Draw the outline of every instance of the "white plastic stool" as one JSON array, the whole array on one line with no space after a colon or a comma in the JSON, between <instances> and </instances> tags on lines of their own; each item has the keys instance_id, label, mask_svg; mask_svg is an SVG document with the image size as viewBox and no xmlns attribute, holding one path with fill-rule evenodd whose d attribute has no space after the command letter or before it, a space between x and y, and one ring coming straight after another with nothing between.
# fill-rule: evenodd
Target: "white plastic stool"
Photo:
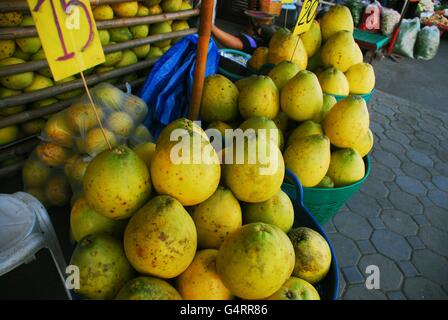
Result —
<instances>
[{"instance_id":1,"label":"white plastic stool","mask_svg":"<svg viewBox=\"0 0 448 320\"><path fill-rule=\"evenodd\" d=\"M29 194L24 192L18 192L12 195L6 194L0 194L0 276L33 259L36 253L46 247L50 252L62 281L65 290L69 299L73 299L70 292L66 287L65 282L65 277L66 263L57 237L47 212L43 205L35 198Z\"/></svg>"}]
</instances>

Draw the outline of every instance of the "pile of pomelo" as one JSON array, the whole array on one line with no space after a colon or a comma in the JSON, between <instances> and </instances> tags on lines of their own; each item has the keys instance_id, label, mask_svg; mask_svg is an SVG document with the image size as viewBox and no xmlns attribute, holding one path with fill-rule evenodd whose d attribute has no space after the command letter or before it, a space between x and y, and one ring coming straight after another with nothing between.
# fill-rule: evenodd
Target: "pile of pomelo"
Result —
<instances>
[{"instance_id":1,"label":"pile of pomelo","mask_svg":"<svg viewBox=\"0 0 448 320\"><path fill-rule=\"evenodd\" d=\"M319 293L313 285L324 279L330 268L332 257L328 243L319 233L308 228L293 228L294 218L293 204L287 194L280 189L284 176L283 157L275 142L254 134L247 138L258 147L268 146L271 157L257 158L253 164L247 161L221 164L222 154L230 152L229 147L216 151L206 133L195 123L186 119L179 119L168 125L162 132L156 144L143 143L132 150L123 146L101 152L88 165L83 180L83 194L74 204L71 211L71 229L73 237L78 243L70 263L80 268L80 288L75 291L85 298L96 299L279 299L291 300L319 299ZM241 145L245 154L251 144L247 141ZM269 174L262 174L262 169L271 166L272 170Z\"/></svg>"}]
</instances>

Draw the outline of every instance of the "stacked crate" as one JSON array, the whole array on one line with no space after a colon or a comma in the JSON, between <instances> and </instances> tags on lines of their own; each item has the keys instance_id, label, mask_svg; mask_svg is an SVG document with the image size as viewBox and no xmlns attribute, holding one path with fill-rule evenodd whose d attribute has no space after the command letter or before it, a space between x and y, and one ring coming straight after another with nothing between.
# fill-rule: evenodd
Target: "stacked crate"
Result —
<instances>
[{"instance_id":1,"label":"stacked crate","mask_svg":"<svg viewBox=\"0 0 448 320\"><path fill-rule=\"evenodd\" d=\"M46 119L51 115L70 106L83 91L82 81L76 76L57 83L53 81L42 48L33 53L20 50L25 47L24 42L32 42L38 35L32 21L26 0L0 2L0 39L0 178L17 172L23 165L23 160L38 142L37 137ZM192 9L188 0L146 0L134 1L112 0L90 0L107 59L106 63L85 72L87 82L90 86L103 82L111 82L123 89L126 81L135 87L143 83L151 67L164 52L170 48L170 43L186 35L197 33L197 29L189 26L186 20L199 15L199 9ZM26 73L33 78L33 84L20 90L3 86L8 82L2 80L14 75ZM21 62L17 64L4 63L12 60ZM31 51L35 51L39 44L35 45ZM177 6L182 1L182 7ZM137 14L135 9L138 4Z\"/></svg>"}]
</instances>

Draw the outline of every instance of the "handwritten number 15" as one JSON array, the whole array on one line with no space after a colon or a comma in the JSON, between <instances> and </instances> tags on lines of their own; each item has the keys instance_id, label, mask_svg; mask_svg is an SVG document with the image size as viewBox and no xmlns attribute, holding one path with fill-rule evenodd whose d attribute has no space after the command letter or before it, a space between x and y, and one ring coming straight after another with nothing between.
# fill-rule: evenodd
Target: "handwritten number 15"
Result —
<instances>
[{"instance_id":1,"label":"handwritten number 15","mask_svg":"<svg viewBox=\"0 0 448 320\"><path fill-rule=\"evenodd\" d=\"M66 15L68 11L67 9L71 6L78 6L82 8L84 12L88 22L89 29L89 33L88 38L80 51L84 51L90 44L93 40L94 35L92 18L89 13L88 9L84 3L78 0L68 0L70 1L63 0L59 0L61 6ZM59 20L57 16L54 0L48 0L50 3L52 11L53 17L57 30L60 43L63 50L63 55L57 58L57 61L64 61L73 58L76 54L73 52L68 52L67 48L61 27ZM38 12L41 7L47 0L39 0L33 10L34 12Z\"/></svg>"}]
</instances>

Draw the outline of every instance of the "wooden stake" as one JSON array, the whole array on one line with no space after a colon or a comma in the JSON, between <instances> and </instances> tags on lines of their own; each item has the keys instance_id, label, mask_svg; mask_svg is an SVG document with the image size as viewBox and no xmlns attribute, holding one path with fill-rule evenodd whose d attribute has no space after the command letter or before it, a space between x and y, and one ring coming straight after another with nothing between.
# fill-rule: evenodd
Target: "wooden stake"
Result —
<instances>
[{"instance_id":1,"label":"wooden stake","mask_svg":"<svg viewBox=\"0 0 448 320\"><path fill-rule=\"evenodd\" d=\"M110 150L112 149L110 142L107 137L102 123L95 105L93 100L91 94L84 76L83 72L81 71L80 73L83 84L86 91L87 95L95 114L96 118L101 130L105 140L107 143Z\"/></svg>"},{"instance_id":2,"label":"wooden stake","mask_svg":"<svg viewBox=\"0 0 448 320\"><path fill-rule=\"evenodd\" d=\"M192 94L188 116L189 120L197 120L199 116L205 75L208 51L209 44L212 26L212 19L214 7L214 0L203 0L201 6L200 18L199 37L198 41L196 63L195 67Z\"/></svg>"}]
</instances>

